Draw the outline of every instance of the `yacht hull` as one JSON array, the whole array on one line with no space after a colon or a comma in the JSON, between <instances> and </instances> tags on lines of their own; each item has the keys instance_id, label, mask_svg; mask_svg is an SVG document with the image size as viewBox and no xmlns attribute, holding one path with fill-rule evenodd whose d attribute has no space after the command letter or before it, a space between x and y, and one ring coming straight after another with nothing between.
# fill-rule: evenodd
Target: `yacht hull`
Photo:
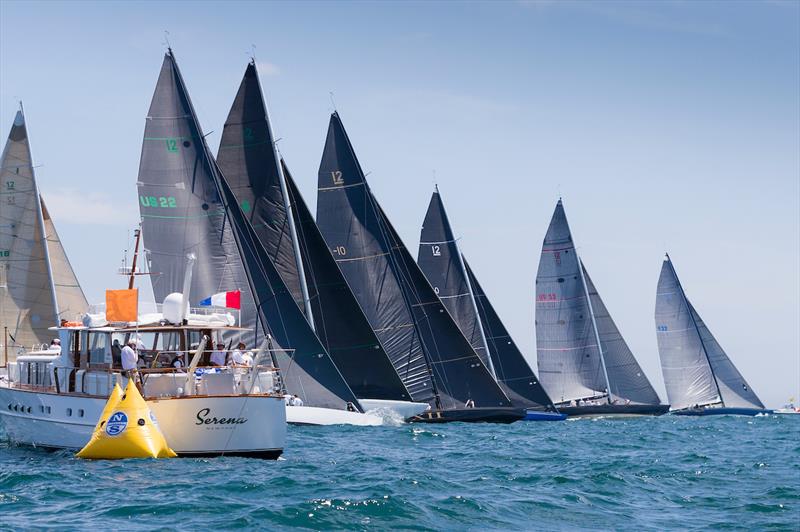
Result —
<instances>
[{"instance_id":1,"label":"yacht hull","mask_svg":"<svg viewBox=\"0 0 800 532\"><path fill-rule=\"evenodd\" d=\"M561 412L548 412L532 410L527 410L524 420L527 421L561 421L566 419L567 415Z\"/></svg>"},{"instance_id":2,"label":"yacht hull","mask_svg":"<svg viewBox=\"0 0 800 532\"><path fill-rule=\"evenodd\" d=\"M277 458L285 446L286 428L285 408L282 397L256 396L224 396L220 397L193 397L147 401L169 446L180 456L244 455ZM40 447L76 450L82 448L89 440L106 402L105 398L49 393L0 386L0 421L8 438L15 443Z\"/></svg>"},{"instance_id":3,"label":"yacht hull","mask_svg":"<svg viewBox=\"0 0 800 532\"><path fill-rule=\"evenodd\" d=\"M669 405L650 405L632 404L626 405L604 404L598 405L570 406L558 406L558 411L570 418L577 417L627 417L650 416L659 416L669 412Z\"/></svg>"},{"instance_id":4,"label":"yacht hull","mask_svg":"<svg viewBox=\"0 0 800 532\"><path fill-rule=\"evenodd\" d=\"M472 422L505 423L511 423L525 419L527 410L519 408L505 408L477 407L475 408L466 408L447 410L431 410L407 419L408 422L427 423Z\"/></svg>"},{"instance_id":5,"label":"yacht hull","mask_svg":"<svg viewBox=\"0 0 800 532\"><path fill-rule=\"evenodd\" d=\"M678 410L670 412L672 415L689 416L701 416L724 415L730 415L753 416L761 414L771 414L773 410L746 408L725 407L721 408L693 409Z\"/></svg>"},{"instance_id":6,"label":"yacht hull","mask_svg":"<svg viewBox=\"0 0 800 532\"><path fill-rule=\"evenodd\" d=\"M383 418L379 416L366 413L348 411L344 410L305 406L285 406L286 418L286 422L293 425L310 425L314 426L337 425L376 426L383 424Z\"/></svg>"}]
</instances>

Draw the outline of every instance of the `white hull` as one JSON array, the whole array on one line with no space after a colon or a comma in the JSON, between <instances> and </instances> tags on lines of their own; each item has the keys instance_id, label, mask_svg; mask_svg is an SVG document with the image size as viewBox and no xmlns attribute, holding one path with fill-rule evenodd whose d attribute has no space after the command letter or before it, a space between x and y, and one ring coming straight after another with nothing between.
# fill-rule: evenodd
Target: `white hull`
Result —
<instances>
[{"instance_id":1,"label":"white hull","mask_svg":"<svg viewBox=\"0 0 800 532\"><path fill-rule=\"evenodd\" d=\"M226 397L192 397L163 400L149 400L148 404L156 418L169 446L180 455L249 454L277 457L284 447L286 432L285 408L282 397L252 396L230 396ZM7 436L16 443L52 448L81 449L88 441L107 401L103 398L47 393L13 389L0 385L0 419Z\"/></svg>"},{"instance_id":2,"label":"white hull","mask_svg":"<svg viewBox=\"0 0 800 532\"><path fill-rule=\"evenodd\" d=\"M430 405L427 403L403 401L372 399L363 399L359 398L359 402L367 414L372 413L378 415L385 413L392 413L403 419L407 419L418 415L430 409Z\"/></svg>"},{"instance_id":3,"label":"white hull","mask_svg":"<svg viewBox=\"0 0 800 532\"><path fill-rule=\"evenodd\" d=\"M379 416L366 413L354 412L343 410L304 406L285 406L287 423L298 425L340 425L377 426L383 424L383 418Z\"/></svg>"}]
</instances>

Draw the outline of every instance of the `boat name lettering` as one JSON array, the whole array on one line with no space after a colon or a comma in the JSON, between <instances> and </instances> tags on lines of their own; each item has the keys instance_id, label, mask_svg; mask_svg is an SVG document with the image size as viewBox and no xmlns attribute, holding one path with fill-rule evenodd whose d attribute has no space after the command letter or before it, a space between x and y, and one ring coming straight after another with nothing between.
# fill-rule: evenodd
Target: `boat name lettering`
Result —
<instances>
[{"instance_id":1,"label":"boat name lettering","mask_svg":"<svg viewBox=\"0 0 800 532\"><path fill-rule=\"evenodd\" d=\"M218 425L230 425L243 424L247 422L247 418L239 417L231 417L225 418L209 417L211 412L211 408L203 408L197 412L196 416L197 420L196 425L207 425L211 424Z\"/></svg>"}]
</instances>

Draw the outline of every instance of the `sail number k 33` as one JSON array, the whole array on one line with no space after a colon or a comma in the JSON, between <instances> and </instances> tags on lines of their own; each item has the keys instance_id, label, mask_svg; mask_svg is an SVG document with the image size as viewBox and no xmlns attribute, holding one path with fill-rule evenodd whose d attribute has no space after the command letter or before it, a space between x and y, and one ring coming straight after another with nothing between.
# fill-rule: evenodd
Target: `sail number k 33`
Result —
<instances>
[{"instance_id":1,"label":"sail number k 33","mask_svg":"<svg viewBox=\"0 0 800 532\"><path fill-rule=\"evenodd\" d=\"M145 207L162 208L177 208L177 203L175 198L170 196L164 197L144 196L140 196L140 201L141 205Z\"/></svg>"}]
</instances>

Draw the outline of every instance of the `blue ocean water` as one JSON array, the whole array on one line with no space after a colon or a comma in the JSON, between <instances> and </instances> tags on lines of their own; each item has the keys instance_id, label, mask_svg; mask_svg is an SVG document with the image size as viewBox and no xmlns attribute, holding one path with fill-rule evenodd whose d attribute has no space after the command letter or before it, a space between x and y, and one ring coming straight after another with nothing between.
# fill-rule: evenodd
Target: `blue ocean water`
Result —
<instances>
[{"instance_id":1,"label":"blue ocean water","mask_svg":"<svg viewBox=\"0 0 800 532\"><path fill-rule=\"evenodd\" d=\"M290 427L285 458L274 462L240 458L103 461L81 461L68 454L0 444L0 529L55 528L174 529L285 528L326 529L431 529L454 530L518 529L568 530L575 529L685 529L800 530L800 416L690 418L668 416L621 420L575 420L545 423L417 425L382 427Z\"/></svg>"}]
</instances>

